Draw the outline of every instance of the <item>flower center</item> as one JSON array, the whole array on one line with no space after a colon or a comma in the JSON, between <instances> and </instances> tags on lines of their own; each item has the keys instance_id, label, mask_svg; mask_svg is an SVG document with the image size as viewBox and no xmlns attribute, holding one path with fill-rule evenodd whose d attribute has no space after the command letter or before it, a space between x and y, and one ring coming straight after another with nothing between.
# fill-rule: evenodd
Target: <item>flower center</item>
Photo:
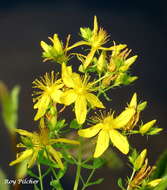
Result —
<instances>
[{"instance_id":1,"label":"flower center","mask_svg":"<svg viewBox=\"0 0 167 190\"><path fill-rule=\"evenodd\" d=\"M83 88L79 88L75 89L75 92L80 95L84 94L85 93L85 89L82 87Z\"/></svg>"},{"instance_id":2,"label":"flower center","mask_svg":"<svg viewBox=\"0 0 167 190\"><path fill-rule=\"evenodd\" d=\"M111 116L106 117L103 121L104 129L108 131L112 128L113 128L113 117Z\"/></svg>"}]
</instances>

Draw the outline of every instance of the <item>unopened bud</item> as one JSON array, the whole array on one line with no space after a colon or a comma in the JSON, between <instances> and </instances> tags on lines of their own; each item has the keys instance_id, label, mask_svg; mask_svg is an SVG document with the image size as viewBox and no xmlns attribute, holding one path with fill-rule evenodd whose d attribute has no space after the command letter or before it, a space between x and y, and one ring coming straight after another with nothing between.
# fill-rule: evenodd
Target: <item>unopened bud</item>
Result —
<instances>
[{"instance_id":1,"label":"unopened bud","mask_svg":"<svg viewBox=\"0 0 167 190\"><path fill-rule=\"evenodd\" d=\"M140 154L135 161L134 166L135 169L138 170L142 167L147 153L147 151L145 148Z\"/></svg>"},{"instance_id":2,"label":"unopened bud","mask_svg":"<svg viewBox=\"0 0 167 190\"><path fill-rule=\"evenodd\" d=\"M148 183L147 185L153 187L157 186L162 180L162 178L158 178L158 179L153 180Z\"/></svg>"},{"instance_id":3,"label":"unopened bud","mask_svg":"<svg viewBox=\"0 0 167 190\"><path fill-rule=\"evenodd\" d=\"M140 127L139 132L142 134L144 134L148 132L150 128L154 127L153 126L156 122L156 120L151 120L153 121L148 122L142 126Z\"/></svg>"},{"instance_id":4,"label":"unopened bud","mask_svg":"<svg viewBox=\"0 0 167 190\"><path fill-rule=\"evenodd\" d=\"M97 67L98 71L103 72L105 67L106 61L106 52L104 51L103 50L97 62Z\"/></svg>"}]
</instances>

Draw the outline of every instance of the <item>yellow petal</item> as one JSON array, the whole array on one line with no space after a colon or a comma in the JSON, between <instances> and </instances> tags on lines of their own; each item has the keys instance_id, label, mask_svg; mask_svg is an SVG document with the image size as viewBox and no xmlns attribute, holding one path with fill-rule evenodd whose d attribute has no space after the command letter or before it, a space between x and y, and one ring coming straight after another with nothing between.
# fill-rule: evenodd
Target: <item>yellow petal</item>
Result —
<instances>
[{"instance_id":1,"label":"yellow petal","mask_svg":"<svg viewBox=\"0 0 167 190\"><path fill-rule=\"evenodd\" d=\"M28 149L24 151L23 151L19 157L15 160L9 163L11 164L8 165L12 166L18 163L23 161L29 157L33 154L33 150L32 149Z\"/></svg>"},{"instance_id":2,"label":"yellow petal","mask_svg":"<svg viewBox=\"0 0 167 190\"><path fill-rule=\"evenodd\" d=\"M38 108L37 114L35 116L34 120L37 120L42 117L45 113L47 109L50 102L50 97L46 94L42 95L42 96L34 106L34 108Z\"/></svg>"},{"instance_id":3,"label":"yellow petal","mask_svg":"<svg viewBox=\"0 0 167 190\"><path fill-rule=\"evenodd\" d=\"M61 43L59 39L58 34L54 34L53 39L49 37L49 39L53 42L53 46L56 50L57 52L61 54L63 51L62 43Z\"/></svg>"},{"instance_id":4,"label":"yellow petal","mask_svg":"<svg viewBox=\"0 0 167 190\"><path fill-rule=\"evenodd\" d=\"M37 158L38 154L38 150L34 151L34 152L31 158L28 163L28 168L31 168L34 164Z\"/></svg>"},{"instance_id":5,"label":"yellow petal","mask_svg":"<svg viewBox=\"0 0 167 190\"><path fill-rule=\"evenodd\" d=\"M97 97L96 95L95 97L95 95L91 93L87 93L86 96L87 101L91 104L92 107L104 108L103 104Z\"/></svg>"},{"instance_id":6,"label":"yellow petal","mask_svg":"<svg viewBox=\"0 0 167 190\"><path fill-rule=\"evenodd\" d=\"M64 62L62 65L62 79L65 85L70 88L73 87L74 87L74 82L72 78L72 67L70 66L66 66L66 65Z\"/></svg>"},{"instance_id":7,"label":"yellow petal","mask_svg":"<svg viewBox=\"0 0 167 190\"><path fill-rule=\"evenodd\" d=\"M98 29L98 25L97 18L98 17L94 16L94 22L93 35L97 35Z\"/></svg>"},{"instance_id":8,"label":"yellow petal","mask_svg":"<svg viewBox=\"0 0 167 190\"><path fill-rule=\"evenodd\" d=\"M53 101L57 103L61 103L61 97L63 93L61 90L56 90L54 91L50 94L50 95Z\"/></svg>"},{"instance_id":9,"label":"yellow petal","mask_svg":"<svg viewBox=\"0 0 167 190\"><path fill-rule=\"evenodd\" d=\"M83 84L82 85L82 81L80 75L76 73L73 73L72 76L72 80L73 78L75 88L81 88Z\"/></svg>"},{"instance_id":10,"label":"yellow petal","mask_svg":"<svg viewBox=\"0 0 167 190\"><path fill-rule=\"evenodd\" d=\"M58 152L51 146L47 146L47 149L48 151L56 161L61 169L64 169L64 167Z\"/></svg>"},{"instance_id":11,"label":"yellow petal","mask_svg":"<svg viewBox=\"0 0 167 190\"><path fill-rule=\"evenodd\" d=\"M85 45L89 45L89 43L85 41L81 41L77 42L71 46L70 46L65 50L68 51L76 47Z\"/></svg>"},{"instance_id":12,"label":"yellow petal","mask_svg":"<svg viewBox=\"0 0 167 190\"><path fill-rule=\"evenodd\" d=\"M52 48L50 46L43 41L42 40L40 44L42 48L45 52L47 52Z\"/></svg>"},{"instance_id":13,"label":"yellow petal","mask_svg":"<svg viewBox=\"0 0 167 190\"><path fill-rule=\"evenodd\" d=\"M127 138L120 133L116 130L112 130L114 129L110 130L109 134L110 136L110 138L114 146L116 146L123 154L127 154L129 151L129 144Z\"/></svg>"},{"instance_id":14,"label":"yellow petal","mask_svg":"<svg viewBox=\"0 0 167 190\"><path fill-rule=\"evenodd\" d=\"M101 128L102 130L102 124L97 124L93 126L86 129L82 129L78 131L79 136L86 137L84 138L89 138L95 136L100 130Z\"/></svg>"},{"instance_id":15,"label":"yellow petal","mask_svg":"<svg viewBox=\"0 0 167 190\"><path fill-rule=\"evenodd\" d=\"M136 109L137 107L137 95L138 94L134 93L130 102L129 107Z\"/></svg>"},{"instance_id":16,"label":"yellow petal","mask_svg":"<svg viewBox=\"0 0 167 190\"><path fill-rule=\"evenodd\" d=\"M101 130L98 136L96 147L94 155L95 159L96 158L102 155L107 148L108 148L109 144L109 135L107 131L105 130Z\"/></svg>"},{"instance_id":17,"label":"yellow petal","mask_svg":"<svg viewBox=\"0 0 167 190\"><path fill-rule=\"evenodd\" d=\"M92 61L94 55L96 51L96 49L95 48L91 48L91 50L87 56L86 57L84 64L83 65L85 70L88 66L89 66Z\"/></svg>"},{"instance_id":18,"label":"yellow petal","mask_svg":"<svg viewBox=\"0 0 167 190\"><path fill-rule=\"evenodd\" d=\"M15 129L13 130L21 135L29 137L33 137L34 134L25 130L21 129Z\"/></svg>"},{"instance_id":19,"label":"yellow petal","mask_svg":"<svg viewBox=\"0 0 167 190\"><path fill-rule=\"evenodd\" d=\"M78 96L75 102L75 112L77 121L79 124L83 124L85 121L87 113L87 104L85 96L80 96L82 95Z\"/></svg>"},{"instance_id":20,"label":"yellow petal","mask_svg":"<svg viewBox=\"0 0 167 190\"><path fill-rule=\"evenodd\" d=\"M117 52L119 52L127 46L126 44L121 44L117 45L114 45L110 47L107 48L103 47L98 48L101 50L109 51L113 50L112 55L113 57L116 53L117 56Z\"/></svg>"},{"instance_id":21,"label":"yellow petal","mask_svg":"<svg viewBox=\"0 0 167 190\"><path fill-rule=\"evenodd\" d=\"M74 90L69 90L65 92L64 92L61 98L62 99L60 99L63 104L68 105L72 104L74 101L75 103L75 101L77 97L77 95Z\"/></svg>"},{"instance_id":22,"label":"yellow petal","mask_svg":"<svg viewBox=\"0 0 167 190\"><path fill-rule=\"evenodd\" d=\"M80 144L80 142L75 140L72 140L64 138L60 138L56 139L52 139L48 142L50 142L50 144L58 143L56 142L61 142L71 144L78 144L76 145Z\"/></svg>"},{"instance_id":23,"label":"yellow petal","mask_svg":"<svg viewBox=\"0 0 167 190\"><path fill-rule=\"evenodd\" d=\"M114 128L123 128L130 120L134 115L135 113L135 109L131 108L127 108L126 110L122 112L119 116L114 119Z\"/></svg>"}]
</instances>

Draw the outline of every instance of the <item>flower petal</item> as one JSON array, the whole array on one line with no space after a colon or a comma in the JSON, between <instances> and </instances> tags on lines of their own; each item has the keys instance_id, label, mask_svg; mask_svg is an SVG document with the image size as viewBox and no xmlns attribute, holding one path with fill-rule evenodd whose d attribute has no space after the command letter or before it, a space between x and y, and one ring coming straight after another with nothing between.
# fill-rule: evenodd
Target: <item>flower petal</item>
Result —
<instances>
[{"instance_id":1,"label":"flower petal","mask_svg":"<svg viewBox=\"0 0 167 190\"><path fill-rule=\"evenodd\" d=\"M62 65L62 79L65 85L70 88L73 87L74 87L74 82L72 78L72 67L70 66L66 66L66 65L64 62Z\"/></svg>"},{"instance_id":2,"label":"flower petal","mask_svg":"<svg viewBox=\"0 0 167 190\"><path fill-rule=\"evenodd\" d=\"M38 108L37 114L35 116L34 120L37 120L42 117L45 113L47 109L50 102L50 97L49 96L44 94L43 96L42 94L42 96L34 106L34 108Z\"/></svg>"},{"instance_id":3,"label":"flower petal","mask_svg":"<svg viewBox=\"0 0 167 190\"><path fill-rule=\"evenodd\" d=\"M77 97L77 95L74 90L70 89L72 90L69 90L63 93L62 98L61 96L60 100L63 104L68 105L72 104L74 101L75 103L75 101Z\"/></svg>"},{"instance_id":4,"label":"flower petal","mask_svg":"<svg viewBox=\"0 0 167 190\"><path fill-rule=\"evenodd\" d=\"M100 130L101 128L102 130L102 124L97 124L93 126L86 129L80 129L78 132L79 136L86 137L84 138L89 138L95 136Z\"/></svg>"},{"instance_id":5,"label":"flower petal","mask_svg":"<svg viewBox=\"0 0 167 190\"><path fill-rule=\"evenodd\" d=\"M82 95L78 96L75 102L75 112L77 121L79 124L83 124L85 121L87 113L87 104L85 96L80 96Z\"/></svg>"},{"instance_id":6,"label":"flower petal","mask_svg":"<svg viewBox=\"0 0 167 190\"><path fill-rule=\"evenodd\" d=\"M63 169L64 169L64 167L59 154L52 146L47 146L47 149L48 151L57 162L60 168Z\"/></svg>"},{"instance_id":7,"label":"flower petal","mask_svg":"<svg viewBox=\"0 0 167 190\"><path fill-rule=\"evenodd\" d=\"M132 97L130 102L129 107L136 109L137 107L137 94L135 92Z\"/></svg>"},{"instance_id":8,"label":"flower petal","mask_svg":"<svg viewBox=\"0 0 167 190\"><path fill-rule=\"evenodd\" d=\"M38 150L34 151L34 152L31 158L28 163L28 168L31 168L34 164L37 158L38 154Z\"/></svg>"},{"instance_id":9,"label":"flower petal","mask_svg":"<svg viewBox=\"0 0 167 190\"><path fill-rule=\"evenodd\" d=\"M87 101L91 104L92 107L104 108L103 104L97 97L96 95L95 97L95 95L91 93L87 93L86 96Z\"/></svg>"},{"instance_id":10,"label":"flower petal","mask_svg":"<svg viewBox=\"0 0 167 190\"><path fill-rule=\"evenodd\" d=\"M123 128L130 120L134 115L136 111L134 110L136 109L131 108L127 108L126 110L122 112L119 116L114 119L114 128Z\"/></svg>"},{"instance_id":11,"label":"flower petal","mask_svg":"<svg viewBox=\"0 0 167 190\"><path fill-rule=\"evenodd\" d=\"M29 157L33 154L33 150L32 149L28 149L24 151L23 151L19 157L15 160L9 163L11 164L8 165L12 166L23 161Z\"/></svg>"},{"instance_id":12,"label":"flower petal","mask_svg":"<svg viewBox=\"0 0 167 190\"><path fill-rule=\"evenodd\" d=\"M51 97L54 102L61 103L61 97L63 93L61 90L56 90L50 94Z\"/></svg>"},{"instance_id":13,"label":"flower petal","mask_svg":"<svg viewBox=\"0 0 167 190\"><path fill-rule=\"evenodd\" d=\"M71 144L78 144L76 145L80 144L80 142L75 140L72 140L64 138L60 138L56 139L52 139L48 142L50 142L50 144L58 143L56 142L61 142Z\"/></svg>"},{"instance_id":14,"label":"flower petal","mask_svg":"<svg viewBox=\"0 0 167 190\"><path fill-rule=\"evenodd\" d=\"M116 130L112 129L112 131L111 129L109 133L110 137L110 138L114 146L116 146L123 154L127 154L129 151L129 144L127 138L120 133Z\"/></svg>"},{"instance_id":15,"label":"flower petal","mask_svg":"<svg viewBox=\"0 0 167 190\"><path fill-rule=\"evenodd\" d=\"M109 135L107 131L105 130L101 130L98 136L96 147L94 155L95 159L96 158L102 155L107 148L108 148L109 144Z\"/></svg>"},{"instance_id":16,"label":"flower petal","mask_svg":"<svg viewBox=\"0 0 167 190\"><path fill-rule=\"evenodd\" d=\"M13 130L21 135L29 137L33 137L34 134L25 130L21 129L15 129Z\"/></svg>"}]
</instances>

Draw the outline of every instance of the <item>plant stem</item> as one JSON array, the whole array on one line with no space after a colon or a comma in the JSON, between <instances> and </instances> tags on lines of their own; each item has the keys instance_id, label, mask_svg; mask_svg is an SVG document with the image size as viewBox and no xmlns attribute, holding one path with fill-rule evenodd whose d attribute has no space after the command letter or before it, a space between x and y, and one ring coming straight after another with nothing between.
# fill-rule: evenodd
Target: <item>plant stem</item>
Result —
<instances>
[{"instance_id":1,"label":"plant stem","mask_svg":"<svg viewBox=\"0 0 167 190\"><path fill-rule=\"evenodd\" d=\"M39 178L40 182L40 186L41 190L43 190L43 186L42 177L40 164L39 163L37 164L38 168Z\"/></svg>"},{"instance_id":2,"label":"plant stem","mask_svg":"<svg viewBox=\"0 0 167 190\"><path fill-rule=\"evenodd\" d=\"M131 186L130 185L133 178L135 174L136 170L133 169L133 171L131 177L130 177L127 189L128 190L132 189L131 188Z\"/></svg>"},{"instance_id":3,"label":"plant stem","mask_svg":"<svg viewBox=\"0 0 167 190\"><path fill-rule=\"evenodd\" d=\"M85 190L87 186L93 175L95 171L95 169L93 169L90 174L86 182L83 186L81 190Z\"/></svg>"},{"instance_id":4,"label":"plant stem","mask_svg":"<svg viewBox=\"0 0 167 190\"><path fill-rule=\"evenodd\" d=\"M78 190L79 182L81 172L81 168L82 154L82 150L81 149L82 143L79 148L78 157L77 168L75 180L74 186L73 190ZM81 143L81 140L80 141Z\"/></svg>"}]
</instances>

